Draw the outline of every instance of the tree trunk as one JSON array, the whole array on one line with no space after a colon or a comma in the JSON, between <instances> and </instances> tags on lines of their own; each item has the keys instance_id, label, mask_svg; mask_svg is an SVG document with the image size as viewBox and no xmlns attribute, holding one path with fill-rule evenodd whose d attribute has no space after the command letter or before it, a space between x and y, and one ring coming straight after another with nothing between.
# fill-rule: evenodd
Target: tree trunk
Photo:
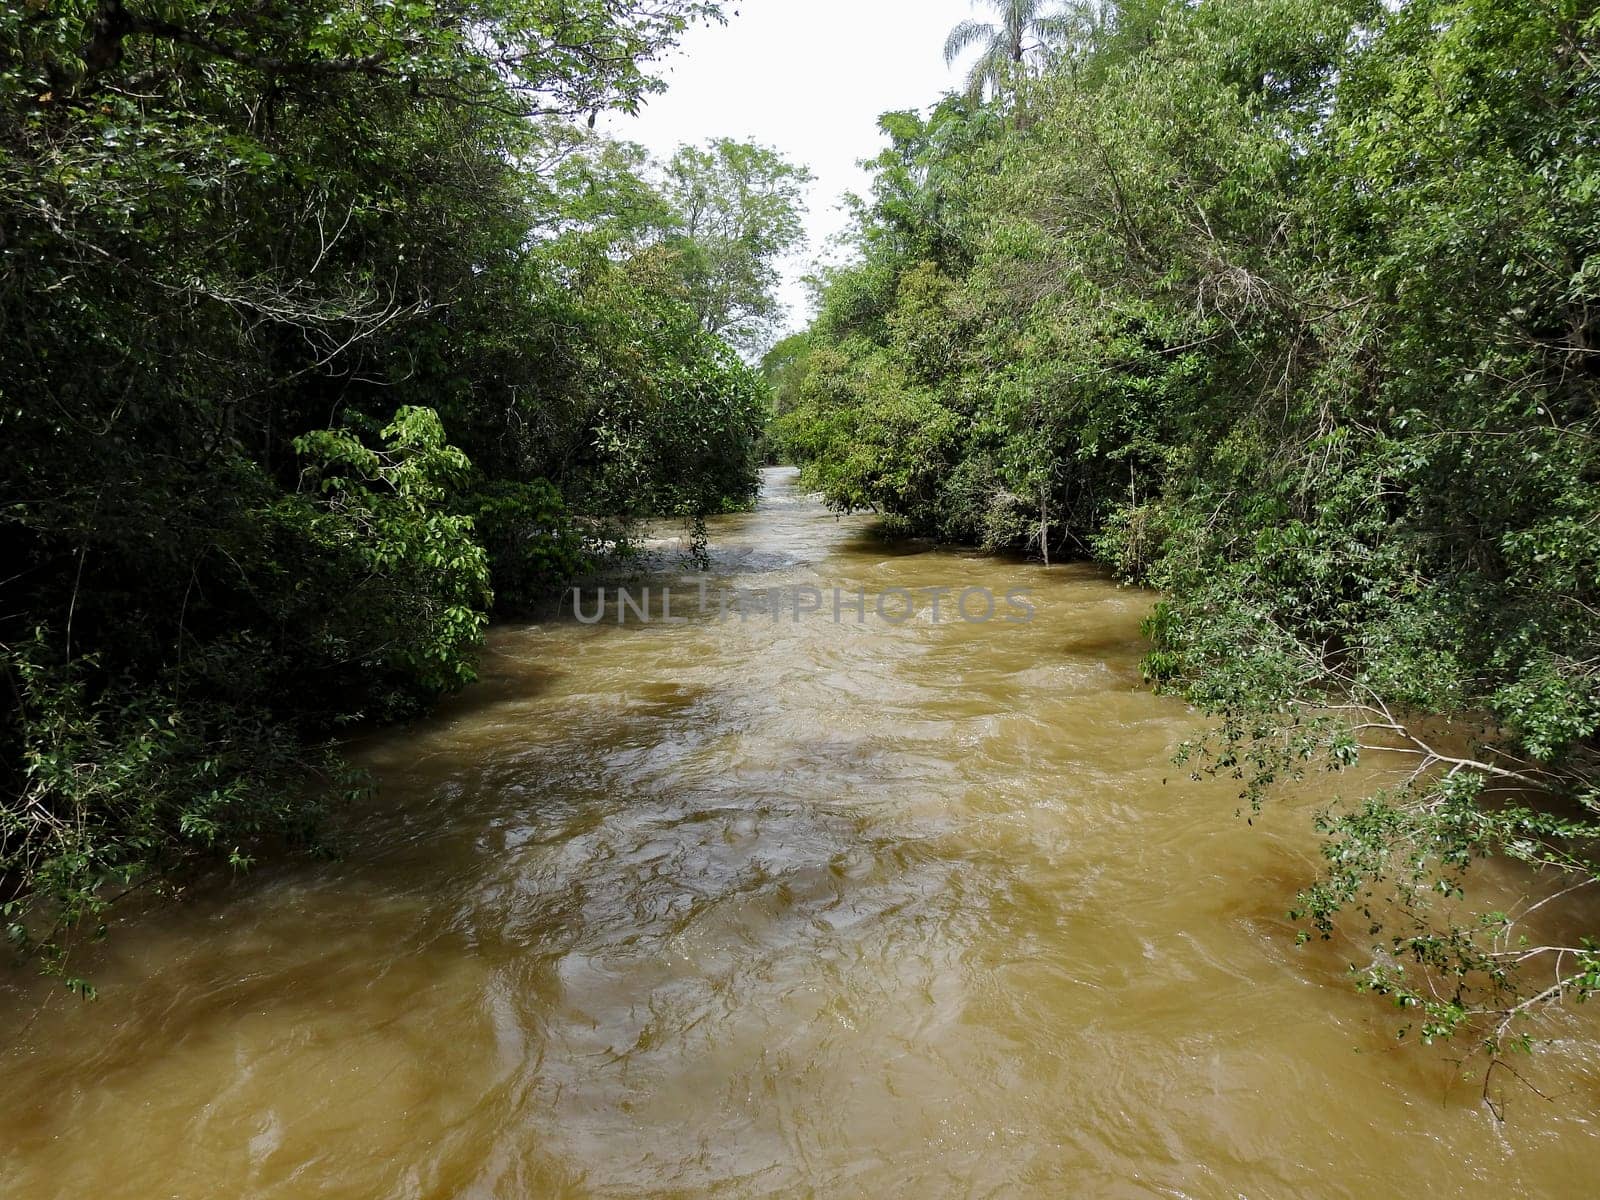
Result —
<instances>
[{"instance_id":1,"label":"tree trunk","mask_svg":"<svg viewBox=\"0 0 1600 1200\"><path fill-rule=\"evenodd\" d=\"M1047 486L1041 486L1040 499L1040 515L1039 538L1044 564L1047 568L1050 564L1048 502L1048 490Z\"/></svg>"}]
</instances>

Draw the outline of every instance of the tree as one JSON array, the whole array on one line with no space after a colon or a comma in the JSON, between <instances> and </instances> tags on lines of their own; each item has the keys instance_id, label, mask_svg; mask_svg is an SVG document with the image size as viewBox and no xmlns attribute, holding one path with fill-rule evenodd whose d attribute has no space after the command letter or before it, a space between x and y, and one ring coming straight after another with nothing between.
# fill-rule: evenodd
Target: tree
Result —
<instances>
[{"instance_id":1,"label":"tree","mask_svg":"<svg viewBox=\"0 0 1600 1200\"><path fill-rule=\"evenodd\" d=\"M1014 93L1024 75L1029 57L1041 57L1075 28L1073 16L1047 11L1046 0L983 0L1000 17L999 24L969 19L958 24L948 36L944 51L946 65L952 65L973 46L981 47L980 55L969 72L967 90L969 99L976 102L987 92L997 99Z\"/></svg>"},{"instance_id":2,"label":"tree","mask_svg":"<svg viewBox=\"0 0 1600 1200\"><path fill-rule=\"evenodd\" d=\"M678 256L680 274L689 300L706 332L748 349L758 345L779 313L777 261L803 242L804 189L813 177L806 168L786 161L777 151L757 144L717 138L702 147L682 146L665 169L664 190L676 217L666 242Z\"/></svg>"}]
</instances>

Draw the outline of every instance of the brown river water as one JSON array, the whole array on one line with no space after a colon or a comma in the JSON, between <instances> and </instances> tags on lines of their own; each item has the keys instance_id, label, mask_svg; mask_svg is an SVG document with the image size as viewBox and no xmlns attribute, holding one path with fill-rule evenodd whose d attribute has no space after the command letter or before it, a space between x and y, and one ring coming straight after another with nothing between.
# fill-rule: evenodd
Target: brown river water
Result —
<instances>
[{"instance_id":1,"label":"brown river water","mask_svg":"<svg viewBox=\"0 0 1600 1200\"><path fill-rule=\"evenodd\" d=\"M181 905L125 917L85 969L101 992L90 1005L13 978L0 998L10 1046L0 1058L0 1195L10 1198L883 1197L1574 1197L1592 1195L1600 1172L1598 1012L1574 1011L1547 1027L1558 1047L1518 1066L1549 1100L1499 1074L1504 1124L1481 1103L1482 1072L1437 1049L1395 1044L1393 1011L1349 988L1350 946L1296 943L1285 912L1318 863L1309 815L1350 779L1286 800L1247 826L1227 785L1193 782L1169 757L1202 724L1181 702L1141 687L1139 626L1152 601L1085 566L1044 567L873 539L870 518L835 519L775 469L758 511L714 523L711 589L821 588L823 612L718 618L678 604L688 623L560 620L493 631L480 684L425 724L372 738L357 753L383 785L341 862L275 865ZM970 623L921 611L907 623L831 610L833 589L1027 588L1034 620ZM669 576L692 599L695 579L672 561Z\"/></svg>"}]
</instances>

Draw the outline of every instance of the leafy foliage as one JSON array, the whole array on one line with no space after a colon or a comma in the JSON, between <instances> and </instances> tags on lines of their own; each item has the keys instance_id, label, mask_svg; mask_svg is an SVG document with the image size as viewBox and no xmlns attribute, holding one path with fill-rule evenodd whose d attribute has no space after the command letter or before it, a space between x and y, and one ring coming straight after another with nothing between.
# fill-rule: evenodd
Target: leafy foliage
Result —
<instances>
[{"instance_id":1,"label":"leafy foliage","mask_svg":"<svg viewBox=\"0 0 1600 1200\"><path fill-rule=\"evenodd\" d=\"M403 718L469 680L490 608L531 608L643 514L715 512L752 496L766 399L757 376L705 328L659 231L681 220L631 148L600 145L568 122L608 107L632 109L659 86L648 67L691 22L718 16L703 0L316 0L310 3L70 0L0 8L0 465L0 904L15 944L65 973L69 946L121 889L174 882L190 862L220 856L242 866L267 843L315 844L320 817L354 786L328 741L357 722Z\"/></svg>"},{"instance_id":2,"label":"leafy foliage","mask_svg":"<svg viewBox=\"0 0 1600 1200\"><path fill-rule=\"evenodd\" d=\"M675 216L667 245L678 258L688 297L706 333L725 336L737 345L751 346L761 339L779 313L775 292L778 277L775 260L794 249L803 240L803 188L811 178L809 170L786 161L777 152L756 144L716 138L705 147L682 146L666 168L664 188Z\"/></svg>"}]
</instances>

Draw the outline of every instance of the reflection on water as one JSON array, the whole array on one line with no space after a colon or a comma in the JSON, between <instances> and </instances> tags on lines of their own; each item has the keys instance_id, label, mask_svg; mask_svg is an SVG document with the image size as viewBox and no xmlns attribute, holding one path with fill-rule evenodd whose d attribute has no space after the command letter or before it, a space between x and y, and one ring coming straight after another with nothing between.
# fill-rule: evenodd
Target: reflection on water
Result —
<instances>
[{"instance_id":1,"label":"reflection on water","mask_svg":"<svg viewBox=\"0 0 1600 1200\"><path fill-rule=\"evenodd\" d=\"M1515 1092L1502 1129L1477 1102L1480 1086L1435 1052L1396 1049L1384 1010L1348 991L1342 946L1295 947L1282 913L1316 866L1306 813L1326 796L1294 800L1247 829L1226 786L1191 783L1168 757L1197 724L1181 703L1140 688L1138 627L1150 601L1085 567L1042 568L872 540L865 519L836 520L773 470L760 511L715 524L713 587L1031 589L1038 616L1030 625L806 620L524 626L494 632L481 684L424 725L378 738L360 751L385 786L343 863L276 867L219 896L126 922L91 969L103 993L97 1005L55 1002L28 1025L0 1074L0 1194L21 1197L444 1197L1577 1196L1593 1186L1600 1071L1585 1013L1560 1018L1570 1053L1525 1067L1554 1102ZM16 980L4 1011L16 1031L42 993Z\"/></svg>"}]
</instances>

